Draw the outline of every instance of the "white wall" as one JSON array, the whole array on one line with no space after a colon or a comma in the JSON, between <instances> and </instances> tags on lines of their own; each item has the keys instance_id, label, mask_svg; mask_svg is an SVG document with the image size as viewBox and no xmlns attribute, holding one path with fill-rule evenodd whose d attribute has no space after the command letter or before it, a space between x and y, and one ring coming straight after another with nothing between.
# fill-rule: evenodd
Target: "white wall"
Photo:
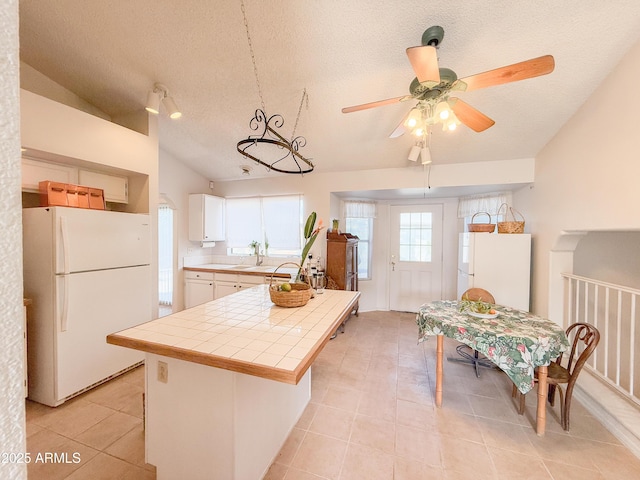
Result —
<instances>
[{"instance_id":1,"label":"white wall","mask_svg":"<svg viewBox=\"0 0 640 480\"><path fill-rule=\"evenodd\" d=\"M605 239L611 248L633 253L628 266L620 269L620 257L592 259L603 262L586 264L582 254L596 251L591 232L635 232L640 231L640 189L637 182L640 177L640 139L637 116L640 106L640 95L636 94L640 68L640 42L633 46L620 63L603 81L602 85L585 103L546 146L536 159L536 179L533 187L516 193L513 200L525 216L533 235L533 264L532 305L535 312L562 324L563 284L560 273L576 270L587 274L606 275L609 282L633 286L640 284L640 270L631 267L638 262L638 243L629 245L629 238L637 240L637 235L633 233L616 238L610 233L595 239L599 249ZM640 410L608 388L585 369L578 380L575 397L596 416L628 447L640 458Z\"/></svg>"},{"instance_id":2,"label":"white wall","mask_svg":"<svg viewBox=\"0 0 640 480\"><path fill-rule=\"evenodd\" d=\"M552 253L563 232L584 231L627 231L640 230L640 189L637 182L640 177L640 139L637 116L640 109L640 95L635 94L640 73L640 42L632 47L617 67L603 81L602 86L583 105L536 158L535 185L530 189L524 189L514 194L514 202L526 217L528 227L534 236L532 300L533 310L538 314L547 315L549 311L549 296L556 293L557 271L550 280L550 265L555 259Z\"/></svg>"},{"instance_id":3,"label":"white wall","mask_svg":"<svg viewBox=\"0 0 640 480\"><path fill-rule=\"evenodd\" d=\"M0 205L0 288L2 292L0 303L0 387L0 443L3 452L26 452L25 409L23 383L23 351L22 288L22 234L20 180L20 132L18 51L18 0L5 0L2 5L2 14L0 18ZM27 475L26 464L0 462L0 478L25 479Z\"/></svg>"},{"instance_id":4,"label":"white wall","mask_svg":"<svg viewBox=\"0 0 640 480\"><path fill-rule=\"evenodd\" d=\"M408 188L423 189L426 183L422 167L407 167L394 169L342 172L338 174L312 173L302 177L292 175L269 178L216 183L216 194L227 197L303 193L305 206L305 216L314 210L328 227L332 218L341 218L341 198L334 192L346 192ZM424 204L439 203L444 205L444 242L443 297L452 298L456 297L457 239L458 228L457 209L457 199L429 198L429 189L425 189L425 198L418 200L382 202L378 218L375 223L374 241L373 280L358 284L362 294L360 305L362 310L387 310L389 306L387 282L388 272L388 241L389 204ZM532 158L499 162L488 162L452 165L436 165L431 168L430 183L433 188L438 187L528 183L533 181L534 163ZM326 238L323 234L314 245L313 254L326 258Z\"/></svg>"},{"instance_id":5,"label":"white wall","mask_svg":"<svg viewBox=\"0 0 640 480\"><path fill-rule=\"evenodd\" d=\"M212 194L209 184L209 180L194 171L176 159L169 153L161 149L159 157L159 192L172 202L176 209L174 213L174 220L177 226L177 269L174 278L174 302L173 311L176 312L184 309L184 280L183 269L185 256L195 256L210 255L212 248L201 248L197 243L188 241L188 213L189 193L203 193Z\"/></svg>"}]
</instances>

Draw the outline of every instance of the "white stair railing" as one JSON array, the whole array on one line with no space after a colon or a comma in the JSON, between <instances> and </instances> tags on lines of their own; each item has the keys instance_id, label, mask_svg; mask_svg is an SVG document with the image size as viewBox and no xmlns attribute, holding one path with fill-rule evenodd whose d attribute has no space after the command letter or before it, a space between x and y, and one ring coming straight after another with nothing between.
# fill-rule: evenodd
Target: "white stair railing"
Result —
<instances>
[{"instance_id":1,"label":"white stair railing","mask_svg":"<svg viewBox=\"0 0 640 480\"><path fill-rule=\"evenodd\" d=\"M596 376L614 388L623 396L640 406L640 356L635 355L636 348L640 348L640 329L637 324L640 320L637 305L640 290L620 285L613 284L571 274L562 274L565 281L564 311L563 320L565 329L571 324L578 322L591 324L600 331L600 343L585 366Z\"/></svg>"}]
</instances>

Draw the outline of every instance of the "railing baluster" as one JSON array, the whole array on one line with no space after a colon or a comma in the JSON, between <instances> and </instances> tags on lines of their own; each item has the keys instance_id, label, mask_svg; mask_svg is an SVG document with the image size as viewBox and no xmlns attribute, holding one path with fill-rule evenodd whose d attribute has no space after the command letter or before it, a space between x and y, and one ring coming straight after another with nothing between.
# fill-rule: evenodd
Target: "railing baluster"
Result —
<instances>
[{"instance_id":1,"label":"railing baluster","mask_svg":"<svg viewBox=\"0 0 640 480\"><path fill-rule=\"evenodd\" d=\"M617 335L616 340L616 350L618 354L616 358L616 385L620 386L620 374L621 366L620 351L621 345L622 309L621 305L622 301L622 293L619 289L618 292L617 313L616 320Z\"/></svg>"},{"instance_id":2,"label":"railing baluster","mask_svg":"<svg viewBox=\"0 0 640 480\"><path fill-rule=\"evenodd\" d=\"M637 301L640 290L628 287L595 280L571 274L562 274L565 281L565 329L570 323L580 322L591 323L600 330L601 338L600 345L586 366L594 374L610 385L626 398L640 406L640 397L635 395L636 331L636 319ZM622 369L623 364L628 366L628 387L623 387L620 382L623 375L627 381L627 371ZM630 305L628 309L623 308L623 294L630 294ZM601 367L602 371L597 368L600 355L604 357ZM624 352L625 359L621 356L622 348L628 346L629 350ZM616 304L612 304L612 294L616 294L617 298ZM589 300L593 294L593 305L589 306ZM613 337L612 328L616 329ZM600 300L601 291L604 298ZM623 338L629 336L628 342ZM615 315L615 324L612 316Z\"/></svg>"},{"instance_id":3,"label":"railing baluster","mask_svg":"<svg viewBox=\"0 0 640 480\"><path fill-rule=\"evenodd\" d=\"M609 354L609 340L610 336L609 331L609 319L610 297L610 288L606 286L605 297L605 328L603 342L605 346L605 350L604 355L605 359L604 372L604 376L608 378L609 374L608 366Z\"/></svg>"},{"instance_id":4,"label":"railing baluster","mask_svg":"<svg viewBox=\"0 0 640 480\"><path fill-rule=\"evenodd\" d=\"M630 350L629 367L629 392L634 396L634 367L635 357L634 353L635 333L635 316L636 296L631 294L630 319L630 333L629 346Z\"/></svg>"}]
</instances>

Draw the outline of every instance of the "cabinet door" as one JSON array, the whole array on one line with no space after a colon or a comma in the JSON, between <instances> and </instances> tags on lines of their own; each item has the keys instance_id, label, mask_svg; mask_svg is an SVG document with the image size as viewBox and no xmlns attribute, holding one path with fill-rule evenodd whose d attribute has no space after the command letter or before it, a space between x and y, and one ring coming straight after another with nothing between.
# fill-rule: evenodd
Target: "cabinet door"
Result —
<instances>
[{"instance_id":1,"label":"cabinet door","mask_svg":"<svg viewBox=\"0 0 640 480\"><path fill-rule=\"evenodd\" d=\"M22 191L39 193L39 182L47 180L67 184L74 184L78 183L78 176L77 169L71 166L61 165L38 161L26 158L22 158Z\"/></svg>"},{"instance_id":2,"label":"cabinet door","mask_svg":"<svg viewBox=\"0 0 640 480\"><path fill-rule=\"evenodd\" d=\"M214 282L209 280L187 280L185 283L185 308L189 308L214 300Z\"/></svg>"},{"instance_id":3,"label":"cabinet door","mask_svg":"<svg viewBox=\"0 0 640 480\"><path fill-rule=\"evenodd\" d=\"M225 241L225 220L224 213L225 209L224 198L208 195L204 195L204 238L208 241Z\"/></svg>"},{"instance_id":4,"label":"cabinet door","mask_svg":"<svg viewBox=\"0 0 640 480\"><path fill-rule=\"evenodd\" d=\"M128 203L128 178L114 175L110 175L86 170L79 170L78 175L78 180L81 185L103 189L106 201L117 203Z\"/></svg>"},{"instance_id":5,"label":"cabinet door","mask_svg":"<svg viewBox=\"0 0 640 480\"><path fill-rule=\"evenodd\" d=\"M237 282L216 282L215 291L215 298L217 299L235 293L237 290Z\"/></svg>"}]
</instances>

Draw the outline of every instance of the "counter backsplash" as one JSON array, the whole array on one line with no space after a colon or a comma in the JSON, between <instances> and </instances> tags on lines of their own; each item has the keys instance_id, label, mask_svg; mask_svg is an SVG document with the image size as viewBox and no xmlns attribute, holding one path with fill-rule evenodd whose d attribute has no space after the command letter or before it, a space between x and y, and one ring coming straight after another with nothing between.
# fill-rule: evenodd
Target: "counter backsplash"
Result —
<instances>
[{"instance_id":1,"label":"counter backsplash","mask_svg":"<svg viewBox=\"0 0 640 480\"><path fill-rule=\"evenodd\" d=\"M200 265L209 264L250 265L255 265L256 260L255 256L238 256L216 255L203 255L199 256L187 256L183 257L183 267L192 267ZM290 262L299 263L299 257L264 257L262 265L274 266L278 266L286 262Z\"/></svg>"}]
</instances>

